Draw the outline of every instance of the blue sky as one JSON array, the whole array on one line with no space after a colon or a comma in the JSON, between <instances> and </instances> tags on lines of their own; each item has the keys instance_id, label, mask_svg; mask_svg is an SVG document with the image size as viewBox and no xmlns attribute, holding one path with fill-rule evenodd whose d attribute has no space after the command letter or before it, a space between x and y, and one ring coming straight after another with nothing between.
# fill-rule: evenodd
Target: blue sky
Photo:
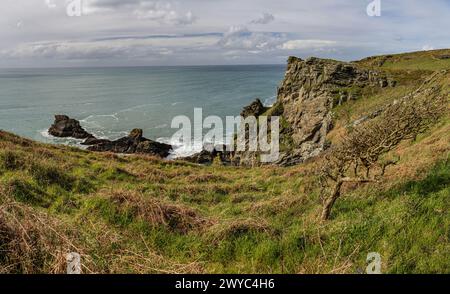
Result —
<instances>
[{"instance_id":1,"label":"blue sky","mask_svg":"<svg viewBox=\"0 0 450 294\"><path fill-rule=\"evenodd\" d=\"M365 9L372 0L192 0L174 1L132 0L2 0L0 14L0 67L96 66L174 65L245 64L283 64L290 55L302 57L314 56L346 60L354 60L370 55L434 49L450 47L450 0L381 0L381 16L370 17ZM67 6L74 8L71 14L81 11L81 16L68 16Z\"/></svg>"}]
</instances>

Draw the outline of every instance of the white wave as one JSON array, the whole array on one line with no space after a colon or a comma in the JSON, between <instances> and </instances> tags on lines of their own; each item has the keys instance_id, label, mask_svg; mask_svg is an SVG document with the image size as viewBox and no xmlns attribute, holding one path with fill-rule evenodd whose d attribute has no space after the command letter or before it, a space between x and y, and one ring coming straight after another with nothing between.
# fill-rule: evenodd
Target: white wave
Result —
<instances>
[{"instance_id":1,"label":"white wave","mask_svg":"<svg viewBox=\"0 0 450 294\"><path fill-rule=\"evenodd\" d=\"M224 141L220 140L216 140L215 142L206 141L204 142L198 141L194 141L190 144L182 144L178 141L166 137L157 139L158 142L168 144L174 146L170 154L166 159L171 160L191 156L202 151L206 145L210 144L214 146L223 145L228 145L231 141L232 135L226 137Z\"/></svg>"},{"instance_id":2,"label":"white wave","mask_svg":"<svg viewBox=\"0 0 450 294\"><path fill-rule=\"evenodd\" d=\"M118 113L113 113L115 114L96 115L90 115L87 117L79 121L81 122L92 123L97 123L94 121L92 121L92 118L101 117L110 117L117 121L120 119L117 117Z\"/></svg>"},{"instance_id":3,"label":"white wave","mask_svg":"<svg viewBox=\"0 0 450 294\"><path fill-rule=\"evenodd\" d=\"M263 101L264 106L268 107L272 107L275 103L277 98L277 96L272 96L272 97L265 99L264 103Z\"/></svg>"},{"instance_id":4,"label":"white wave","mask_svg":"<svg viewBox=\"0 0 450 294\"><path fill-rule=\"evenodd\" d=\"M203 146L202 142L194 142L190 144L182 144L181 145L179 141L174 140L171 138L163 137L165 138L158 138L156 141L167 144L172 145L173 149L171 151L169 155L166 159L172 160L175 159L190 156L202 151L203 147Z\"/></svg>"},{"instance_id":5,"label":"white wave","mask_svg":"<svg viewBox=\"0 0 450 294\"><path fill-rule=\"evenodd\" d=\"M85 139L67 138L60 138L50 135L47 129L43 130L38 131L41 136L48 142L54 144L60 144L70 146L76 146L84 149L87 147L80 144L85 141L83 140Z\"/></svg>"},{"instance_id":6,"label":"white wave","mask_svg":"<svg viewBox=\"0 0 450 294\"><path fill-rule=\"evenodd\" d=\"M160 124L162 125L158 125L152 128L153 129L160 129L168 127L168 124Z\"/></svg>"},{"instance_id":7,"label":"white wave","mask_svg":"<svg viewBox=\"0 0 450 294\"><path fill-rule=\"evenodd\" d=\"M53 138L49 133L47 129L41 131L37 131L41 134L41 136L48 139L52 139Z\"/></svg>"},{"instance_id":8,"label":"white wave","mask_svg":"<svg viewBox=\"0 0 450 294\"><path fill-rule=\"evenodd\" d=\"M161 105L160 103L150 103L148 104L144 104L131 107L121 110L116 113L116 115L120 113L131 111L138 109L140 109L144 108L148 106L152 106Z\"/></svg>"}]
</instances>

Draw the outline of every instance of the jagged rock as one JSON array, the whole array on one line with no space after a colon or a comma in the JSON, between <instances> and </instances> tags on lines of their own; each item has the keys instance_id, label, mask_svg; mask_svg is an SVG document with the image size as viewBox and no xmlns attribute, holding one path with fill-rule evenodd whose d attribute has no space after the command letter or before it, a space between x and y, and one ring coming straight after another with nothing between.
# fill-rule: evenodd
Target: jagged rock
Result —
<instances>
[{"instance_id":1,"label":"jagged rock","mask_svg":"<svg viewBox=\"0 0 450 294\"><path fill-rule=\"evenodd\" d=\"M143 136L143 130L141 129L133 129L130 133L128 137L130 137L137 140L141 139Z\"/></svg>"},{"instance_id":2,"label":"jagged rock","mask_svg":"<svg viewBox=\"0 0 450 294\"><path fill-rule=\"evenodd\" d=\"M272 115L282 116L282 124L280 130L280 144L282 148L280 152L280 158L275 164L286 165L297 164L316 156L330 146L326 136L333 127L332 116L332 110L337 105L345 103L350 100L355 100L360 98L365 87L382 88L390 85L389 78L381 72L362 67L357 64L317 58L310 58L306 60L290 56L285 77L278 90L277 102L266 112ZM254 165L258 155L250 152L240 152L235 155L241 165Z\"/></svg>"},{"instance_id":3,"label":"jagged rock","mask_svg":"<svg viewBox=\"0 0 450 294\"><path fill-rule=\"evenodd\" d=\"M216 158L220 159L220 162L225 165L232 164L233 160L233 152L227 151L227 145L219 145L213 147L209 146L205 146L202 151L190 156L182 158L180 159L190 162L200 164L209 165L213 163Z\"/></svg>"},{"instance_id":4,"label":"jagged rock","mask_svg":"<svg viewBox=\"0 0 450 294\"><path fill-rule=\"evenodd\" d=\"M85 139L93 136L85 131L81 126L79 120L72 119L65 115L55 115L55 120L53 124L48 131L52 136L59 137L72 137L78 139Z\"/></svg>"},{"instance_id":5,"label":"jagged rock","mask_svg":"<svg viewBox=\"0 0 450 294\"><path fill-rule=\"evenodd\" d=\"M109 152L129 154L137 153L148 154L154 155L162 157L167 157L172 149L172 146L167 144L161 143L147 139L143 137L143 131L140 129L133 129L127 137L120 138L120 139L113 141L106 140L98 144L93 145L87 148L91 151L104 152Z\"/></svg>"},{"instance_id":6,"label":"jagged rock","mask_svg":"<svg viewBox=\"0 0 450 294\"><path fill-rule=\"evenodd\" d=\"M89 136L85 141L80 144L83 145L87 145L85 146L95 145L108 142L110 141L106 139L97 139L97 138L93 136Z\"/></svg>"},{"instance_id":7,"label":"jagged rock","mask_svg":"<svg viewBox=\"0 0 450 294\"><path fill-rule=\"evenodd\" d=\"M203 164L212 164L212 161L213 163L215 157L214 153L206 150L202 150L202 151L197 153L190 156L185 157L181 158L182 160L194 163Z\"/></svg>"},{"instance_id":8,"label":"jagged rock","mask_svg":"<svg viewBox=\"0 0 450 294\"><path fill-rule=\"evenodd\" d=\"M332 119L332 110L338 99L341 104L349 100L358 99L363 88L368 87L384 87L388 85L388 78L379 72L362 68L355 64L351 63L315 58L310 58L305 61L298 58L290 57L285 79L279 88L277 102L282 104L284 110L282 115L287 125L282 132L281 137L290 144L280 160L284 165L288 165L290 161L294 164L308 159L318 155L328 147L326 136L333 126Z\"/></svg>"},{"instance_id":9,"label":"jagged rock","mask_svg":"<svg viewBox=\"0 0 450 294\"><path fill-rule=\"evenodd\" d=\"M250 116L254 116L257 117L264 113L267 109L260 100L258 97L256 100L249 105L245 107L244 108L240 115L245 118Z\"/></svg>"}]
</instances>

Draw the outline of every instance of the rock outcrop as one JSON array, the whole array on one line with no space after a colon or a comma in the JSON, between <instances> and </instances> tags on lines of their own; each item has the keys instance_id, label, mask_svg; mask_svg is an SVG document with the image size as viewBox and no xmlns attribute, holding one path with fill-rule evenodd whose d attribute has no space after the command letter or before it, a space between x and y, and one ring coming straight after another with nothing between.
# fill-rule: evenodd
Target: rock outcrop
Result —
<instances>
[{"instance_id":1,"label":"rock outcrop","mask_svg":"<svg viewBox=\"0 0 450 294\"><path fill-rule=\"evenodd\" d=\"M131 154L135 153L156 155L162 157L167 157L172 149L172 146L167 144L156 142L143 137L143 131L140 129L135 129L127 136L114 141L107 140L94 145L87 148L91 151L104 152L110 152L127 154Z\"/></svg>"},{"instance_id":2,"label":"rock outcrop","mask_svg":"<svg viewBox=\"0 0 450 294\"><path fill-rule=\"evenodd\" d=\"M256 100L249 105L245 107L244 108L241 113L240 115L245 118L250 116L254 116L257 117L263 114L268 108L266 108L260 100L258 97Z\"/></svg>"},{"instance_id":3,"label":"rock outcrop","mask_svg":"<svg viewBox=\"0 0 450 294\"><path fill-rule=\"evenodd\" d=\"M311 58L304 60L290 56L285 77L278 90L277 100L273 107L267 110L267 116L281 116L280 136L281 154L276 164L283 165L291 165L300 163L318 155L330 145L326 137L329 132L333 127L332 112L333 108L350 100L356 100L363 96L366 90L373 90L396 85L394 81L380 72L363 68L357 64L317 58ZM237 155L241 165L254 165L257 154L252 154L245 152ZM243 113L253 109L259 108L256 103L245 108Z\"/></svg>"},{"instance_id":4,"label":"rock outcrop","mask_svg":"<svg viewBox=\"0 0 450 294\"><path fill-rule=\"evenodd\" d=\"M314 58L303 60L292 56L288 61L288 66L285 78L278 91L277 104L280 104L283 110L281 116L285 120L284 141L289 143L279 163L286 165L302 162L318 155L329 146L326 136L333 127L332 110L336 105L340 105L350 100L359 99L367 88L382 88L395 84L384 75L376 71L361 68L354 64L350 63Z\"/></svg>"},{"instance_id":5,"label":"rock outcrop","mask_svg":"<svg viewBox=\"0 0 450 294\"><path fill-rule=\"evenodd\" d=\"M233 152L227 151L227 145L221 145L219 146L205 146L202 151L190 156L181 158L182 160L194 163L208 165L212 164L216 161L223 165L231 165L233 162Z\"/></svg>"},{"instance_id":6,"label":"rock outcrop","mask_svg":"<svg viewBox=\"0 0 450 294\"><path fill-rule=\"evenodd\" d=\"M82 128L79 121L72 119L65 115L55 115L55 120L53 124L48 131L50 135L57 137L70 137L78 139L86 139L93 136Z\"/></svg>"},{"instance_id":7,"label":"rock outcrop","mask_svg":"<svg viewBox=\"0 0 450 294\"><path fill-rule=\"evenodd\" d=\"M101 152L109 152L129 154L137 153L142 154L148 154L163 157L167 157L172 149L172 146L167 144L157 142L143 137L143 129L135 129L131 131L129 135L114 141L103 139L99 139L82 128L79 121L72 119L65 115L56 115L54 124L50 127L49 132L52 135L56 137L70 137L78 139L85 139L85 141L80 144L89 146L87 150Z\"/></svg>"}]
</instances>

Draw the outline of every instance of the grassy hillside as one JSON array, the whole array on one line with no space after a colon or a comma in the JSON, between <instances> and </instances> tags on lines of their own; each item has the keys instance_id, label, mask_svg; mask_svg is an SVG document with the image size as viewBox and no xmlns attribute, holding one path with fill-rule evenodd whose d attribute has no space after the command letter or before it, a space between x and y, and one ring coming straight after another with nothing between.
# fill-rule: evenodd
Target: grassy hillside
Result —
<instances>
[{"instance_id":1,"label":"grassy hillside","mask_svg":"<svg viewBox=\"0 0 450 294\"><path fill-rule=\"evenodd\" d=\"M443 49L439 50L435 50L389 55L371 57L355 62L358 64L370 67L376 67L387 70L411 70L430 71L441 70L450 68L450 49Z\"/></svg>"},{"instance_id":2,"label":"grassy hillside","mask_svg":"<svg viewBox=\"0 0 450 294\"><path fill-rule=\"evenodd\" d=\"M88 273L352 273L365 269L367 253L375 251L381 253L383 273L450 273L450 118L448 114L429 131L412 142L406 142L394 151L402 160L390 169L381 183L359 186L353 185L345 187L345 196L336 204L330 221L320 222L321 202L315 174L316 161L289 168L273 167L252 168L196 165L183 162L170 162L144 156L123 156L93 153L70 147L41 144L0 131L0 272L29 273L65 273L65 254L72 251L82 254L83 272ZM336 126L329 139L336 142L348 123L412 91L434 70L450 69L448 62L435 65L432 55L420 52L402 57L390 58L381 66L398 78L399 86L368 94L359 99L335 108ZM448 93L450 83L448 75L439 82ZM372 61L364 60L360 64L379 68Z\"/></svg>"}]
</instances>

